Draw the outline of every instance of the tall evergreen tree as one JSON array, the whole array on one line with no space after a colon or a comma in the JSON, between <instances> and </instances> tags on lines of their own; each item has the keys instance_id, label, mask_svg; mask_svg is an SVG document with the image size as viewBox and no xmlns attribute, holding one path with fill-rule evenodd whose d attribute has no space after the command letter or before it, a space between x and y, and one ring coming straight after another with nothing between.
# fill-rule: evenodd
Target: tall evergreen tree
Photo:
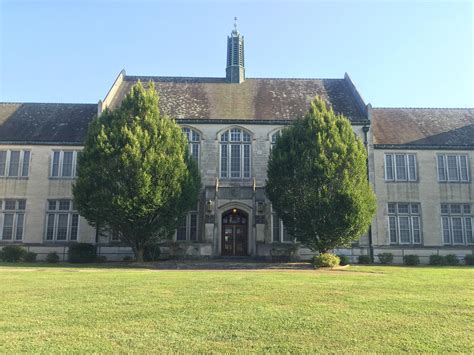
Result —
<instances>
[{"instance_id":1,"label":"tall evergreen tree","mask_svg":"<svg viewBox=\"0 0 474 355\"><path fill-rule=\"evenodd\" d=\"M81 153L78 162L78 178L73 187L74 200L79 212L93 226L100 229L107 228L119 233L120 238L133 249L137 260L142 260L145 247L171 235L185 214L191 209L195 208L200 187L200 178L196 162L190 157L186 138L174 120L160 114L158 96L151 81L147 90L140 82L131 88L130 92L124 99L120 107L114 110L106 110L92 122L89 128L84 149Z\"/></svg>"},{"instance_id":2,"label":"tall evergreen tree","mask_svg":"<svg viewBox=\"0 0 474 355\"><path fill-rule=\"evenodd\" d=\"M337 115L319 98L315 98L312 102L308 113L302 118L297 120L282 132L271 152L268 165L266 191L274 209L295 238L311 249L322 253L335 248L343 246L357 239L367 231L375 211L375 196L368 182L366 171L367 154L363 144L356 136L348 119L341 115Z\"/></svg>"}]
</instances>

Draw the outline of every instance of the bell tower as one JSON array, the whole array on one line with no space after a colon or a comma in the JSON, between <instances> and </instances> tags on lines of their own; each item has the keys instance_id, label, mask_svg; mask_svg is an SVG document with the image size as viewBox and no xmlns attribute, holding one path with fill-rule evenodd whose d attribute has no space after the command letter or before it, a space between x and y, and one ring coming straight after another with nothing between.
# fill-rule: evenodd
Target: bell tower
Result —
<instances>
[{"instance_id":1,"label":"bell tower","mask_svg":"<svg viewBox=\"0 0 474 355\"><path fill-rule=\"evenodd\" d=\"M237 29L237 16L234 19L234 29L228 37L227 42L227 57L226 78L227 82L232 83L242 83L245 79L244 47L244 38Z\"/></svg>"}]
</instances>

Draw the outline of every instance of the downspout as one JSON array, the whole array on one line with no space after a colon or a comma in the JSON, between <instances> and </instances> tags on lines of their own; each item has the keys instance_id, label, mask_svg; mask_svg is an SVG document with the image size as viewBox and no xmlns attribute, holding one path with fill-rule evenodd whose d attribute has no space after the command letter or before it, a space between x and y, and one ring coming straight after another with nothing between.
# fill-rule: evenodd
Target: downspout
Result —
<instances>
[{"instance_id":1,"label":"downspout","mask_svg":"<svg viewBox=\"0 0 474 355\"><path fill-rule=\"evenodd\" d=\"M364 138L364 144L366 151L367 155L366 162L366 171L368 182L370 182L369 177L369 161L368 140L368 134L370 127L368 126L363 126ZM369 248L369 256L372 263L374 262L374 250L373 246L372 229L372 222L369 226L368 232Z\"/></svg>"}]
</instances>

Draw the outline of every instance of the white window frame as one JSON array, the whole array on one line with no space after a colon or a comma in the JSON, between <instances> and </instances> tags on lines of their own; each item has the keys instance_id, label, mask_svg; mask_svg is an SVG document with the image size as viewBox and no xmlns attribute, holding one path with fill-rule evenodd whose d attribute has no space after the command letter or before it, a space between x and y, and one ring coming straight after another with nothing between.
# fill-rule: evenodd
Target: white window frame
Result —
<instances>
[{"instance_id":1,"label":"white window frame","mask_svg":"<svg viewBox=\"0 0 474 355\"><path fill-rule=\"evenodd\" d=\"M0 171L0 178L17 179L28 179L31 166L31 150L27 149L8 149L4 150L0 150L0 152L6 152L5 161L5 167L4 172ZM17 175L10 176L10 171L11 153L14 152L19 152L20 154L19 156L18 171ZM25 152L28 152L29 155L28 160L28 164L27 168L26 175L23 175L25 156Z\"/></svg>"},{"instance_id":2,"label":"white window frame","mask_svg":"<svg viewBox=\"0 0 474 355\"><path fill-rule=\"evenodd\" d=\"M188 148L190 156L194 158L199 166L200 162L201 146L201 140L202 134L198 131L191 127L186 126L182 126L184 127L181 127L182 133L186 136L188 143ZM193 148L197 146L197 158L193 153Z\"/></svg>"},{"instance_id":3,"label":"white window frame","mask_svg":"<svg viewBox=\"0 0 474 355\"><path fill-rule=\"evenodd\" d=\"M50 164L49 177L52 179L77 179L77 158L80 151L76 150L53 150L51 154L50 160ZM64 154L65 152L73 153L71 176L63 176L63 170ZM53 175L54 161L54 157L55 153L59 153L58 170L58 176Z\"/></svg>"},{"instance_id":4,"label":"white window frame","mask_svg":"<svg viewBox=\"0 0 474 355\"><path fill-rule=\"evenodd\" d=\"M174 239L177 242L198 242L199 240L199 215L197 210L193 210L195 211L189 211L185 217L186 230L186 234L185 239L178 239L178 229L183 226L178 226L178 227L175 232ZM196 220L196 237L195 239L191 239L191 229L192 215L195 216Z\"/></svg>"},{"instance_id":5,"label":"white window frame","mask_svg":"<svg viewBox=\"0 0 474 355\"><path fill-rule=\"evenodd\" d=\"M440 213L441 216L440 221L441 231L442 245L474 245L474 218L473 211L474 205L468 202L468 203L441 203ZM463 241L461 243L455 242L454 237L453 219L460 218L461 220L461 228ZM452 213L452 205L460 205L460 213ZM470 235L471 240L469 240L467 225L466 221L468 218L470 221ZM444 232L447 230L449 234L449 242L446 242ZM469 207L469 212L465 212L465 207L467 204ZM444 218L448 223L448 228L445 228ZM443 206L447 206L447 212L443 212Z\"/></svg>"},{"instance_id":6,"label":"white window frame","mask_svg":"<svg viewBox=\"0 0 474 355\"><path fill-rule=\"evenodd\" d=\"M400 182L418 182L417 156L415 153L384 153L384 177L385 181ZM398 177L396 158L398 156L404 156L404 165L406 176L405 178ZM388 170L387 159L389 159L391 163L392 175L391 179L389 177ZM410 157L413 156L413 165L411 168L410 161ZM414 174L414 178L411 178L412 173Z\"/></svg>"},{"instance_id":7,"label":"white window frame","mask_svg":"<svg viewBox=\"0 0 474 355\"><path fill-rule=\"evenodd\" d=\"M6 199L0 200L0 241L4 242L8 242L15 243L22 242L25 234L25 230L27 214L26 207L26 199L4 198ZM4 231L4 223L6 214L13 214L12 229L12 239L4 239L3 233ZM23 215L23 219L21 227L22 231L21 239L17 239L18 225L18 215ZM15 209L11 210L5 210L5 201L12 200L15 204ZM25 209L19 209L19 201L25 201Z\"/></svg>"},{"instance_id":8,"label":"white window frame","mask_svg":"<svg viewBox=\"0 0 474 355\"><path fill-rule=\"evenodd\" d=\"M423 245L423 242L421 205L420 203L408 202L388 202L387 205L387 230L388 240L390 245ZM408 242L401 241L400 234L400 218L408 218L409 238ZM391 228L390 222L391 218L395 218L395 234L396 232L395 239L397 241L392 241ZM398 205L408 205L408 213L399 212ZM417 230L419 234L419 242L414 240L415 238L415 230ZM417 205L417 213L413 212L412 205ZM393 205L395 209L394 212L390 212L389 205ZM413 222L416 218L418 221L418 228L414 228L415 223Z\"/></svg>"},{"instance_id":9,"label":"white window frame","mask_svg":"<svg viewBox=\"0 0 474 355\"><path fill-rule=\"evenodd\" d=\"M292 240L284 240L285 231L289 237L290 235L287 229L284 225L282 219L278 218L278 216L276 212L272 211L271 218L271 242L274 243L280 243L291 244L295 242L295 238L292 238ZM279 234L278 238L275 238L274 233L274 226L275 220L276 218L279 226Z\"/></svg>"},{"instance_id":10,"label":"white window frame","mask_svg":"<svg viewBox=\"0 0 474 355\"><path fill-rule=\"evenodd\" d=\"M253 177L252 166L252 160L253 156L252 143L253 137L252 133L245 129L238 127L230 127L219 134L219 175L220 179L233 180L249 180ZM240 163L239 176L232 176L232 147L237 145L239 146L239 153ZM226 146L226 171L225 169L226 176L223 176L222 157L223 159L223 146ZM231 136L233 130L240 130L240 141L232 141ZM247 161L245 157L245 147L248 146L248 152L249 154ZM244 134L249 135L249 141L244 141ZM246 163L248 163L248 176L245 176L246 168ZM222 140L225 134L227 134L227 141Z\"/></svg>"},{"instance_id":11,"label":"white window frame","mask_svg":"<svg viewBox=\"0 0 474 355\"><path fill-rule=\"evenodd\" d=\"M80 232L80 216L78 212L74 209L74 205L73 200L69 199L61 198L56 199L48 199L47 202L45 223L44 238L45 243L60 243L79 242ZM66 239L57 240L59 219L59 215L67 215L67 226ZM52 239L48 239L48 220L50 215L53 215L53 234ZM71 239L73 216L77 214L77 226L76 239ZM59 210L60 201L69 201L69 210ZM53 210L49 209L49 205L51 201L55 201L55 209Z\"/></svg>"},{"instance_id":12,"label":"white window frame","mask_svg":"<svg viewBox=\"0 0 474 355\"><path fill-rule=\"evenodd\" d=\"M438 182L447 183L468 183L471 181L470 164L469 158L468 154L437 154L436 159L437 174ZM448 163L448 157L456 157L456 167L457 171L458 179L454 179L450 178L449 174ZM461 164L461 157L465 158L466 166L467 177L464 179L462 175ZM443 162L443 167L440 167L440 157ZM440 176L440 169L443 171L444 177Z\"/></svg>"}]
</instances>

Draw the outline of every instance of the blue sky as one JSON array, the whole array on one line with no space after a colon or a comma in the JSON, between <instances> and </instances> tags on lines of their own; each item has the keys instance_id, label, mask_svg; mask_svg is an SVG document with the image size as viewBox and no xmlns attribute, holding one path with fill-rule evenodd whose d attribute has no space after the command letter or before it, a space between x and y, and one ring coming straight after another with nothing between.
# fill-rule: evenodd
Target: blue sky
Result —
<instances>
[{"instance_id":1,"label":"blue sky","mask_svg":"<svg viewBox=\"0 0 474 355\"><path fill-rule=\"evenodd\" d=\"M246 77L287 77L342 78L347 71L366 101L375 106L402 107L474 107L474 1L260 1L79 1L40 1L0 0L0 101L23 102L95 102L104 97L119 71L124 67L129 75L225 76L226 37L233 27L233 17L237 15L239 29L245 37Z\"/></svg>"}]
</instances>

